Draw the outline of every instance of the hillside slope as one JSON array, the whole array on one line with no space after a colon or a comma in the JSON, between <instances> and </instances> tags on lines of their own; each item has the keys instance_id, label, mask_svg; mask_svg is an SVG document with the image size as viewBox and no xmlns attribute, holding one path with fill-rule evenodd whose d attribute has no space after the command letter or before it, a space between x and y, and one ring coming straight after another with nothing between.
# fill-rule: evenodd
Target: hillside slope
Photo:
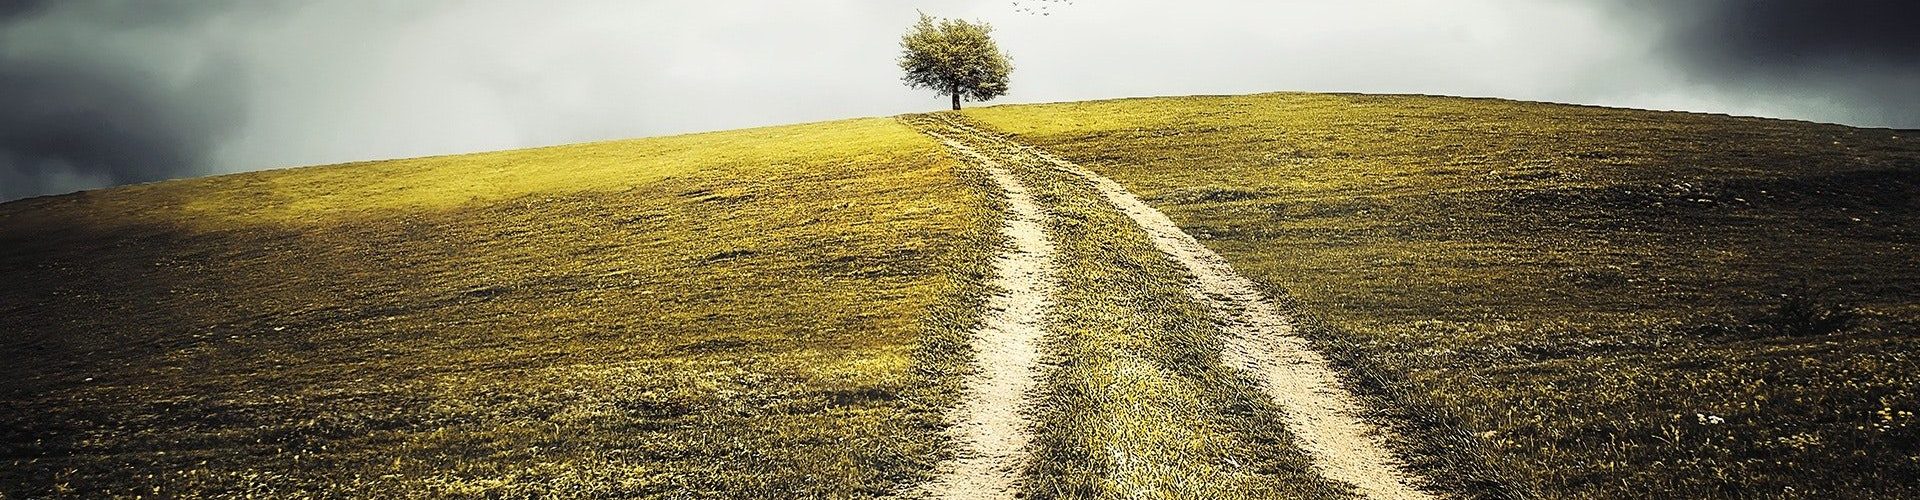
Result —
<instances>
[{"instance_id":1,"label":"hillside slope","mask_svg":"<svg viewBox=\"0 0 1920 500\"><path fill-rule=\"evenodd\" d=\"M1920 496L1920 133L1722 116L1424 96L1281 94L1057 103L241 174L0 203L0 496L702 496L768 498L910 496L973 453L994 463L992 493L1030 498L1387 498L1410 488L1446 497L1638 498ZM1253 373L1324 373L1306 389L1351 407L1332 412L1353 437L1374 439L1363 454L1303 435L1302 403ZM1000 377L1018 408L989 409L1018 438L968 444L953 437L971 380ZM1012 375L977 366L996 322L1023 325ZM1325 354L1309 372L1233 353L1292 344L1297 355ZM1001 266L1024 245L1002 227L1018 224L1045 250ZM989 298L1024 292L1033 306L989 308ZM993 285L995 276L1046 276L1044 286ZM1358 469L1392 472L1384 483L1353 479Z\"/></svg>"},{"instance_id":2,"label":"hillside slope","mask_svg":"<svg viewBox=\"0 0 1920 500\"><path fill-rule=\"evenodd\" d=\"M993 217L964 173L930 141L889 119L870 119L685 136L242 174L38 198L0 205L0 360L0 497L133 495L648 495L692 490L732 496L873 494L912 477L941 455L933 409L944 406L941 385L967 321L991 240L982 229Z\"/></svg>"},{"instance_id":3,"label":"hillside slope","mask_svg":"<svg viewBox=\"0 0 1920 500\"><path fill-rule=\"evenodd\" d=\"M1372 387L1378 408L1406 428L1433 467L1457 471L1485 468L1515 489L1549 498L1913 496L1920 465L1920 374L1911 370L1920 341L1920 133L1734 117L1422 96L1270 94L1226 97L1156 98L975 109L964 115L1119 180L1247 274L1321 319L1321 346L1346 360L1354 379ZM1857 307L1856 322L1824 321Z\"/></svg>"}]
</instances>

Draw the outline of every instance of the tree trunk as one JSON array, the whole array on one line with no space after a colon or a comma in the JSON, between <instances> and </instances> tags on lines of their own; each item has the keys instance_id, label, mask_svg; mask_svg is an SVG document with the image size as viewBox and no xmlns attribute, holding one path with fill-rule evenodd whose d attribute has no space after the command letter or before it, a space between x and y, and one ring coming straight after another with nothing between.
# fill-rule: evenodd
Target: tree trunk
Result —
<instances>
[{"instance_id":1,"label":"tree trunk","mask_svg":"<svg viewBox=\"0 0 1920 500\"><path fill-rule=\"evenodd\" d=\"M961 106L961 100L959 91L952 94L952 109L957 111L962 109Z\"/></svg>"}]
</instances>

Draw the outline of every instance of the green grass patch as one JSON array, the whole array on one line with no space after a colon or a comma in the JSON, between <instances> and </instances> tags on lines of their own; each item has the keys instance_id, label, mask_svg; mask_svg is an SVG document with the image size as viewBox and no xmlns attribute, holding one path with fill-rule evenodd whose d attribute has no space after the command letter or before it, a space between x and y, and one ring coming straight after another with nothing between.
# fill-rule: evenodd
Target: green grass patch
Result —
<instances>
[{"instance_id":1,"label":"green grass patch","mask_svg":"<svg viewBox=\"0 0 1920 500\"><path fill-rule=\"evenodd\" d=\"M1437 480L1463 470L1476 479L1449 487L1459 492L1557 498L1910 496L1920 469L1920 375L1912 371L1920 309L1920 223L1920 133L1750 118L1422 96L1269 94L1248 96L1142 99L974 109L965 115L1055 152L1124 183L1251 277L1266 282L1318 320L1310 330L1404 429ZM1857 317L1838 328L1797 328L1843 309ZM1783 296L1809 296L1802 305L1786 304Z\"/></svg>"}]
</instances>

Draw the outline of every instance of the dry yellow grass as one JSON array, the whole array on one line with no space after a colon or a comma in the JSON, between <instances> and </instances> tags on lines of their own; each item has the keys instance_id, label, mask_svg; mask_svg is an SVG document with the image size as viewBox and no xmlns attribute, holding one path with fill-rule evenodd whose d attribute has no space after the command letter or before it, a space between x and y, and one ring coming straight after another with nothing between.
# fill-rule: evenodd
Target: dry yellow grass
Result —
<instances>
[{"instance_id":1,"label":"dry yellow grass","mask_svg":"<svg viewBox=\"0 0 1920 500\"><path fill-rule=\"evenodd\" d=\"M1920 225L1920 133L1735 117L1423 96L1270 94L1242 96L1140 99L974 109L964 114L1117 179L1249 275L1293 296L1304 312L1325 320L1316 333L1414 442L1430 475L1463 495L1567 498L1911 496L1920 465L1920 376L1912 370L1920 308ZM1796 318L1800 282L1808 282L1816 313L1856 305L1864 320L1831 333Z\"/></svg>"},{"instance_id":2,"label":"dry yellow grass","mask_svg":"<svg viewBox=\"0 0 1920 500\"><path fill-rule=\"evenodd\" d=\"M863 120L253 173L24 200L0 205L0 370L0 495L521 496L871 496L917 481L949 452L940 432L980 309L1000 215L979 174L894 120ZM1910 496L1920 466L1913 328L1920 318L1919 226L1920 134L1745 118L1414 96L1272 94L989 107L965 114L1120 181L1315 322L1308 329L1408 441L1417 465L1451 492L1490 497ZM1270 404L1217 360L1220 338L1205 306L1184 297L1184 274L1084 185L1037 168L1019 174L1053 213L1062 281L1027 493L1036 497L1120 497L1134 494L1341 497L1344 488L1315 477ZM1857 305L1863 321L1830 329L1795 314L1839 311ZM1811 283L1813 301L1779 301L1798 282Z\"/></svg>"},{"instance_id":3,"label":"dry yellow grass","mask_svg":"<svg viewBox=\"0 0 1920 500\"><path fill-rule=\"evenodd\" d=\"M870 119L660 138L241 174L25 200L0 206L0 327L1 385L0 486L7 496L72 495L645 495L681 492L731 496L873 494L914 479L944 453L935 418L951 396L950 375L965 355L959 341L974 317L994 217L966 174L930 141L891 120Z\"/></svg>"}]
</instances>

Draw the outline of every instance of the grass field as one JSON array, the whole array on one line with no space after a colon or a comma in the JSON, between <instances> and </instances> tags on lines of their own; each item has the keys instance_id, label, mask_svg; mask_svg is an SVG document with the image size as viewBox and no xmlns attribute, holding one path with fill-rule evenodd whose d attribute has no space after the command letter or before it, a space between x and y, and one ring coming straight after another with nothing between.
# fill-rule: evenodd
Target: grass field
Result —
<instances>
[{"instance_id":1,"label":"grass field","mask_svg":"<svg viewBox=\"0 0 1920 500\"><path fill-rule=\"evenodd\" d=\"M1920 468L1920 373L1914 373L1920 307L1920 132L1862 129L1786 121L1457 98L1268 93L1251 96L1140 99L974 109L965 116L1118 179L1251 276L1317 319L1315 335L1411 439L1436 477L1460 470L1485 470L1490 494L1553 498L1914 496Z\"/></svg>"},{"instance_id":2,"label":"grass field","mask_svg":"<svg viewBox=\"0 0 1920 500\"><path fill-rule=\"evenodd\" d=\"M0 398L0 497L144 495L365 496L641 496L693 491L743 497L875 494L916 478L946 453L937 431L976 311L996 219L967 172L924 137L885 118L683 136L243 174L32 199L0 205L0 332Z\"/></svg>"},{"instance_id":3,"label":"grass field","mask_svg":"<svg viewBox=\"0 0 1920 500\"><path fill-rule=\"evenodd\" d=\"M0 203L0 498L56 496L557 496L876 497L922 481L953 453L942 423L972 359L967 338L982 316L1003 204L983 174L899 120L862 119L693 135L271 171L134 186ZM1785 121L1458 98L1316 94L1266 94L1007 106L968 110L962 116L1121 181L1279 298L1401 439L1396 445L1443 493L1494 498L1917 497L1920 472L1920 336L1920 133ZM1044 168L1016 172L1050 214L1058 277L1025 487L1029 498L1161 496L1343 498L1346 487L1317 477L1272 403L1217 358L1222 339L1205 306L1184 293L1186 275L1083 182Z\"/></svg>"}]
</instances>

